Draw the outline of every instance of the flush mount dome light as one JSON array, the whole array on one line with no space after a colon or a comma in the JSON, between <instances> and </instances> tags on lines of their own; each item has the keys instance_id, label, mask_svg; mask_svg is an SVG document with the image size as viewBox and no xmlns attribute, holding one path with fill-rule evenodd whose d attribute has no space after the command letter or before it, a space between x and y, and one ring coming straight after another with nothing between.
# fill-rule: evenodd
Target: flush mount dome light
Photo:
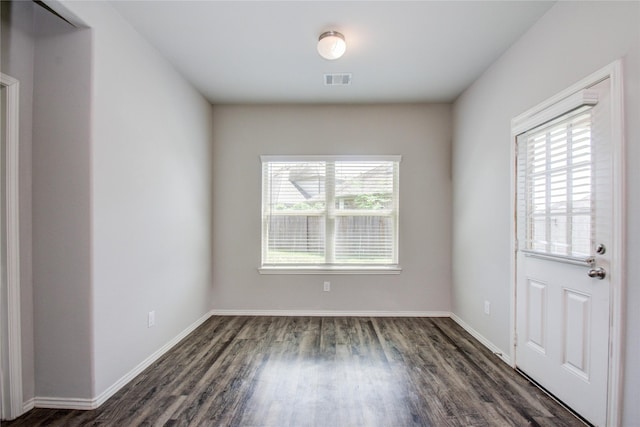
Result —
<instances>
[{"instance_id":1,"label":"flush mount dome light","mask_svg":"<svg viewBox=\"0 0 640 427\"><path fill-rule=\"evenodd\" d=\"M346 45L344 35L336 31L328 31L321 34L319 37L317 48L319 54L324 58L328 60L334 60L339 58L346 52Z\"/></svg>"}]
</instances>

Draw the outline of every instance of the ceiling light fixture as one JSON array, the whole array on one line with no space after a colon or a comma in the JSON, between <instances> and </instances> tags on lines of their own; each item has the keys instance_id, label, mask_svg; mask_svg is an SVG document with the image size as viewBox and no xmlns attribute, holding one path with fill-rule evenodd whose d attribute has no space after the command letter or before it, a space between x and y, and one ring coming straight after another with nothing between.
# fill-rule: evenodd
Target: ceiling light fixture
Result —
<instances>
[{"instance_id":1,"label":"ceiling light fixture","mask_svg":"<svg viewBox=\"0 0 640 427\"><path fill-rule=\"evenodd\" d=\"M346 44L344 35L336 31L326 31L319 36L317 48L319 54L324 58L328 60L334 60L339 58L346 52Z\"/></svg>"}]
</instances>

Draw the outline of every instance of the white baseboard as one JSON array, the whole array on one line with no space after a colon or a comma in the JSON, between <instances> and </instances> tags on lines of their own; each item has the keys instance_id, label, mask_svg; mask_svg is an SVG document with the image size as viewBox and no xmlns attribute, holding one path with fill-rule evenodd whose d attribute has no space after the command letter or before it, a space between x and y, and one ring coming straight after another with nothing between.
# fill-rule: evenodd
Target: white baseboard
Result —
<instances>
[{"instance_id":1,"label":"white baseboard","mask_svg":"<svg viewBox=\"0 0 640 427\"><path fill-rule=\"evenodd\" d=\"M73 398L38 397L33 398L34 408L62 409L89 410L97 408L95 404L95 399Z\"/></svg>"},{"instance_id":2,"label":"white baseboard","mask_svg":"<svg viewBox=\"0 0 640 427\"><path fill-rule=\"evenodd\" d=\"M213 312L208 312L159 349L152 354L96 397L92 399L72 398L38 397L31 399L30 410L34 407L39 408L66 409L91 410L97 408L101 405L139 374L151 365L209 318ZM27 409L27 403L25 403L25 413Z\"/></svg>"},{"instance_id":3,"label":"white baseboard","mask_svg":"<svg viewBox=\"0 0 640 427\"><path fill-rule=\"evenodd\" d=\"M453 320L466 331L491 351L497 356L504 362L511 366L511 360L509 355L508 355L477 331L474 329L455 314L451 312L451 319Z\"/></svg>"},{"instance_id":4,"label":"white baseboard","mask_svg":"<svg viewBox=\"0 0 640 427\"><path fill-rule=\"evenodd\" d=\"M35 407L35 398L32 398L28 400L24 402L23 403L23 414L29 411Z\"/></svg>"},{"instance_id":5,"label":"white baseboard","mask_svg":"<svg viewBox=\"0 0 640 427\"><path fill-rule=\"evenodd\" d=\"M329 310L243 310L213 309L211 315L226 316L276 316L299 317L450 317L451 312L441 311L351 311Z\"/></svg>"}]
</instances>

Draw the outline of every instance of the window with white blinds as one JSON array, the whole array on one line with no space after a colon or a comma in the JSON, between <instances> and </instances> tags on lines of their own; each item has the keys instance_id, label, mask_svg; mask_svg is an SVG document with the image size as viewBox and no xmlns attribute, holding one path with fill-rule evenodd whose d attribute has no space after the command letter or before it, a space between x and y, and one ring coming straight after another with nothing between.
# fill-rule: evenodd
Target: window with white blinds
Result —
<instances>
[{"instance_id":1,"label":"window with white blinds","mask_svg":"<svg viewBox=\"0 0 640 427\"><path fill-rule=\"evenodd\" d=\"M354 268L358 266L397 266L398 259L399 156L350 157L338 156L262 156L262 266L320 267L347 266Z\"/></svg>"},{"instance_id":2,"label":"window with white blinds","mask_svg":"<svg viewBox=\"0 0 640 427\"><path fill-rule=\"evenodd\" d=\"M592 107L584 106L550 122L530 130L518 136L519 209L525 214L523 250L544 254L583 259L591 255L594 215L594 184L592 138Z\"/></svg>"}]
</instances>

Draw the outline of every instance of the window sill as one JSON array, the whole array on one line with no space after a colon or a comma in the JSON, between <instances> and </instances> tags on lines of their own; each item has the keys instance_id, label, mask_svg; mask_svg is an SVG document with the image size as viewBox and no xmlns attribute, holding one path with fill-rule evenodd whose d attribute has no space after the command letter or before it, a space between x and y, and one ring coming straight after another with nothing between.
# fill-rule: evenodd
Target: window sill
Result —
<instances>
[{"instance_id":1,"label":"window sill","mask_svg":"<svg viewBox=\"0 0 640 427\"><path fill-rule=\"evenodd\" d=\"M325 275L329 274L334 275L396 275L402 273L402 268L398 265L393 266L306 266L264 266L258 269L259 273L265 275Z\"/></svg>"}]
</instances>

